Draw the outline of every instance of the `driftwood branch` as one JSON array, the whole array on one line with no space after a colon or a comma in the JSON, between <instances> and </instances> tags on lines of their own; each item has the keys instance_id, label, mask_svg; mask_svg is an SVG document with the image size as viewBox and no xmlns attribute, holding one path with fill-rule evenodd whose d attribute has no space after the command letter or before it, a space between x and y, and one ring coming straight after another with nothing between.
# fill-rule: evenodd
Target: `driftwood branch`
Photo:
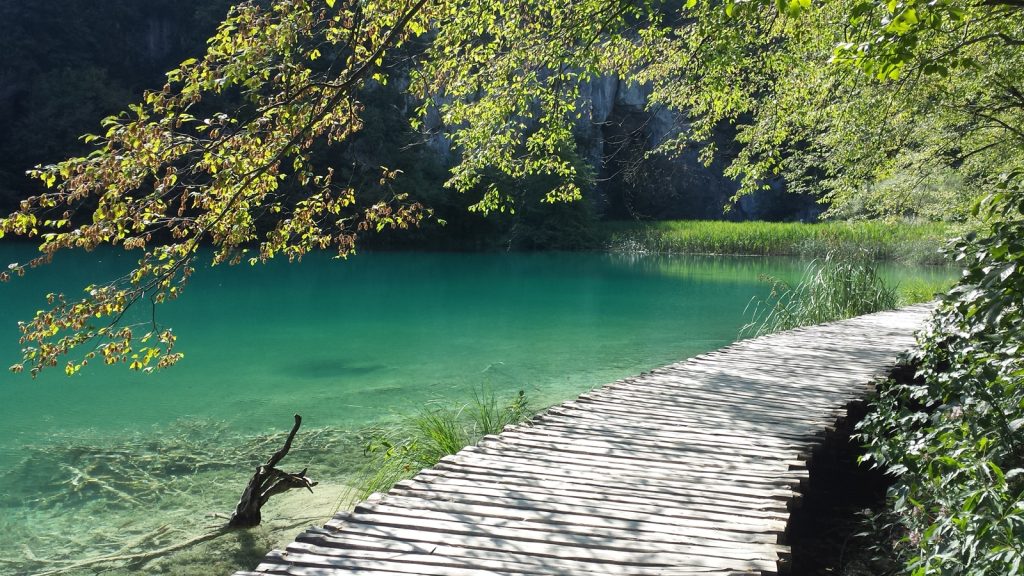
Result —
<instances>
[{"instance_id":1,"label":"driftwood branch","mask_svg":"<svg viewBox=\"0 0 1024 576\"><path fill-rule=\"evenodd\" d=\"M295 436L301 425L301 415L294 414L295 422L282 448L275 452L265 464L257 467L228 522L228 526L234 528L245 528L259 525L261 521L261 508L273 496L295 488L304 488L312 492L312 487L318 484L306 476L307 468L297 473L287 473L276 468L277 464L288 454Z\"/></svg>"}]
</instances>

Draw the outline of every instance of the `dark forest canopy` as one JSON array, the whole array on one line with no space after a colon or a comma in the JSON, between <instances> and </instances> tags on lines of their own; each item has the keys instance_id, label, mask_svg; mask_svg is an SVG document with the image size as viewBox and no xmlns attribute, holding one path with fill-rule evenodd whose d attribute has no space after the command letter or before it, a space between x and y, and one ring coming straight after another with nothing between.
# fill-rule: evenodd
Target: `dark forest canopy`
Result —
<instances>
[{"instance_id":1,"label":"dark forest canopy","mask_svg":"<svg viewBox=\"0 0 1024 576\"><path fill-rule=\"evenodd\" d=\"M49 2L23 2L16 0L0 0L0 179L0 207L13 210L33 184L22 176L27 168L89 150L77 139L84 133L95 130L99 119L120 111L140 97L145 89L162 86L165 72L190 54L202 54L206 42L233 2L229 0L200 1L56 0Z\"/></svg>"},{"instance_id":2,"label":"dark forest canopy","mask_svg":"<svg viewBox=\"0 0 1024 576\"><path fill-rule=\"evenodd\" d=\"M527 210L523 181L542 204L576 206L595 176L580 152L573 125L582 120L584 92L601 78L614 77L649 90L648 108L671 113L679 128L659 146L666 153L698 146L709 161L718 153L715 130L731 125L740 145L725 172L740 182L739 194L755 192L781 176L794 188L818 194L840 207L858 203L880 213L899 213L925 189L943 214L959 214L1004 171L1021 161L1021 11L1014 3L916 2L630 2L529 0L502 2L280 0L235 6L210 40L205 55L187 59L128 111L104 119L101 133L84 137L92 152L33 172L48 191L23 201L19 210L0 221L0 235L40 238L41 258L14 266L3 276L20 275L64 249L117 245L139 253L138 267L123 278L88 288L84 299L52 294L50 308L22 326L25 364L32 373L62 363L70 374L95 357L145 370L175 363L174 334L159 325L120 326L123 313L136 303L177 298L195 268L199 246L213 245L213 264L299 258L310 250L331 249L347 256L366 233L415 227L439 216L420 198L409 195L399 169L371 161L373 179L353 177L322 162L322 149L349 144L367 129L371 111L361 96L372 86L392 86L412 102L412 128L451 143L452 160L445 184L479 214Z\"/></svg>"}]
</instances>

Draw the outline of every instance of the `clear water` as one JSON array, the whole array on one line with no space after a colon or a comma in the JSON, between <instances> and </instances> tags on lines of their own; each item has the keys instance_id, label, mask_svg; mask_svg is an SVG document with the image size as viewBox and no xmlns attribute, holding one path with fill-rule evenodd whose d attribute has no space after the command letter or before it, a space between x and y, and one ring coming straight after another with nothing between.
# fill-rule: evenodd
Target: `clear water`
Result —
<instances>
[{"instance_id":1,"label":"clear water","mask_svg":"<svg viewBox=\"0 0 1024 576\"><path fill-rule=\"evenodd\" d=\"M552 404L607 382L728 344L736 338L747 302L768 290L759 275L798 278L804 263L782 259L705 257L630 257L592 253L483 254L374 253L339 261L317 256L296 265L222 267L197 273L182 300L158 308L157 322L174 327L184 362L155 376L129 372L125 367L91 366L73 378L56 369L37 378L0 372L0 471L0 532L9 534L0 545L0 574L65 566L57 561L119 550L117 534L145 534L162 521L175 523L210 511L189 509L199 504L224 513L232 507L253 462L190 470L188 478L167 477L167 485L124 502L117 494L74 475L86 465L100 471L96 458L132 458L118 453L146 450L174 459L176 453L288 429L292 413L302 413L307 429L332 429L339 439L366 427L441 399L467 399L483 386L503 397L524 389L536 405ZM77 291L130 265L126 255L108 252L65 256L58 263L0 287L0 360L5 367L18 360L16 320L29 318L49 291ZM345 452L330 457L305 455L313 477L345 483ZM100 536L77 546L61 538L86 514ZM22 261L32 255L28 247L0 244L0 262ZM948 270L892 270L890 277L946 277ZM154 546L185 537L173 530L145 544ZM244 554L220 567L226 570L249 561ZM24 562L26 555L55 562ZM177 571L150 564L146 571ZM263 448L263 459L276 448Z\"/></svg>"}]
</instances>

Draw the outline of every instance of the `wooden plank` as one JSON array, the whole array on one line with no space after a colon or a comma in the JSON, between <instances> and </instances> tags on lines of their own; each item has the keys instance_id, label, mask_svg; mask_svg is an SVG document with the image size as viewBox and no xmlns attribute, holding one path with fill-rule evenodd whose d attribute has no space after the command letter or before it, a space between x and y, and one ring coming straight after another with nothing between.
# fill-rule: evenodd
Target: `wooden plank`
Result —
<instances>
[{"instance_id":1,"label":"wooden plank","mask_svg":"<svg viewBox=\"0 0 1024 576\"><path fill-rule=\"evenodd\" d=\"M807 472L802 470L779 471L770 476L766 475L744 474L740 471L723 472L709 467L693 466L688 467L676 466L665 466L652 470L651 466L640 463L593 456L582 454L565 454L554 451L535 450L504 443L499 449L481 445L469 447L456 455L471 459L477 455L484 454L515 463L525 462L561 466L567 469L595 469L610 473L623 473L648 477L669 478L677 478L681 481L698 482L703 481L736 485L791 486L798 485L800 480L807 477Z\"/></svg>"},{"instance_id":2,"label":"wooden plank","mask_svg":"<svg viewBox=\"0 0 1024 576\"><path fill-rule=\"evenodd\" d=\"M768 387L748 381L742 382L715 382L713 378L699 379L680 376L671 378L665 377L654 377L641 381L624 381L600 390L604 394L623 396L636 395L637 402L682 403L704 405L746 405L746 409L737 413L749 411L757 413L786 414L792 412L796 398L807 400L800 405L823 416L842 411L846 405L859 400L869 389L866 385L860 392L838 393L828 393L810 392L772 385Z\"/></svg>"},{"instance_id":3,"label":"wooden plank","mask_svg":"<svg viewBox=\"0 0 1024 576\"><path fill-rule=\"evenodd\" d=\"M711 466L721 470L739 469L748 472L772 472L802 465L796 454L778 454L770 457L762 453L749 453L722 449L717 452L711 448L697 445L662 447L646 445L639 441L629 442L622 440L612 442L564 434L534 432L506 431L498 436L488 437L481 441L482 445L510 444L555 450L563 452L592 454L623 459L686 465L690 463Z\"/></svg>"},{"instance_id":4,"label":"wooden plank","mask_svg":"<svg viewBox=\"0 0 1024 576\"><path fill-rule=\"evenodd\" d=\"M831 355L830 359L838 363L821 366L819 356L812 352L808 353L788 355L770 354L760 354L727 348L719 349L699 354L682 361L672 363L663 367L655 368L652 372L657 371L669 366L685 365L694 363L712 365L719 362L751 364L756 361L764 361L767 365L790 366L816 372L823 369L832 369L837 366L843 369L852 369L856 371L870 371L873 367L867 366L862 362L855 361L842 355Z\"/></svg>"},{"instance_id":5,"label":"wooden plank","mask_svg":"<svg viewBox=\"0 0 1024 576\"><path fill-rule=\"evenodd\" d=\"M553 495L569 492L576 494L599 494L602 499L620 502L626 502L638 499L652 503L666 500L673 505L682 505L691 510L736 516L755 518L765 518L784 521L789 517L786 508L775 501L767 500L757 503L745 502L741 503L710 496L682 496L678 494L652 493L639 490L625 484L619 484L614 487L595 486L572 481L532 480L525 481L515 477L501 477L470 473L428 470L416 475L414 480L427 483L444 481L453 485L464 484L509 490L528 491Z\"/></svg>"},{"instance_id":6,"label":"wooden plank","mask_svg":"<svg viewBox=\"0 0 1024 576\"><path fill-rule=\"evenodd\" d=\"M702 476L711 474L730 477L740 481L756 481L768 475L774 475L787 481L806 478L807 472L799 461L791 462L753 458L749 466L741 462L718 461L710 457L688 457L676 456L659 459L652 453L632 452L595 449L581 445L546 442L541 440L509 438L503 441L500 436L486 438L477 444L474 451L487 450L498 452L516 453L521 458L536 461L584 461L591 465L599 465L608 468L643 469L655 466L667 473L680 473L693 472Z\"/></svg>"},{"instance_id":7,"label":"wooden plank","mask_svg":"<svg viewBox=\"0 0 1024 576\"><path fill-rule=\"evenodd\" d=\"M270 553L264 562L275 561L294 567L307 567L323 569L340 570L362 573L367 571L386 572L409 575L413 574L427 576L513 576L517 572L508 569L496 570L470 566L453 561L443 563L435 562L411 562L361 557L347 557L329 556L296 552L277 552ZM527 572L534 574L544 574L541 572ZM289 574L295 573L289 570Z\"/></svg>"},{"instance_id":8,"label":"wooden plank","mask_svg":"<svg viewBox=\"0 0 1024 576\"><path fill-rule=\"evenodd\" d=\"M331 576L343 573L356 574L363 576L409 576L409 574L400 572L375 570L344 570L336 568L320 567L295 566L285 563L273 556L271 552L264 563L258 566L255 573L264 576L270 574L280 576Z\"/></svg>"},{"instance_id":9,"label":"wooden plank","mask_svg":"<svg viewBox=\"0 0 1024 576\"><path fill-rule=\"evenodd\" d=\"M621 427L612 433L609 427L606 434L595 434L595 428L576 425L561 425L548 421L536 425L507 427L502 435L509 434L530 435L539 438L549 438L581 443L594 446L600 446L615 450L637 449L659 453L684 453L697 452L740 457L744 460L752 458L772 458L782 460L799 460L800 450L796 448L789 449L757 446L748 441L742 444L722 441L712 435L706 434L700 436L692 435L682 443L678 437L671 440L652 434L628 434Z\"/></svg>"},{"instance_id":10,"label":"wooden plank","mask_svg":"<svg viewBox=\"0 0 1024 576\"><path fill-rule=\"evenodd\" d=\"M656 373L642 379L626 379L609 385L601 390L626 390L672 397L682 396L693 397L704 397L720 393L719 398L726 397L740 399L745 403L751 401L753 406L764 404L778 409L779 405L787 406L792 402L795 391L789 384L761 379L756 376L722 376L718 374L700 375L687 370L674 370ZM856 390L848 386L840 388L836 383L836 389L831 389L832 383L820 377L821 389L800 388L799 393L800 397L807 399L809 405L826 410L838 408L843 400L859 398L867 386Z\"/></svg>"},{"instance_id":11,"label":"wooden plank","mask_svg":"<svg viewBox=\"0 0 1024 576\"><path fill-rule=\"evenodd\" d=\"M653 442L682 443L692 442L710 446L718 446L764 452L770 454L781 452L798 453L808 449L811 443L786 441L778 438L752 437L723 433L717 434L712 431L674 427L669 429L631 424L625 422L568 417L554 411L548 411L531 420L528 425L510 427L514 429L532 429L542 433L549 431L564 431L590 434L602 438L612 438L620 436L627 439L638 438L648 439Z\"/></svg>"},{"instance_id":12,"label":"wooden plank","mask_svg":"<svg viewBox=\"0 0 1024 576\"><path fill-rule=\"evenodd\" d=\"M794 405L800 405L808 412L804 419L813 423L818 423L845 413L845 409L839 398L833 399L827 408L808 399L804 402L797 401L800 396L792 394L785 400L764 397L756 399L730 395L725 391L719 394L699 389L694 389L669 393L661 393L648 387L632 388L623 386L606 388L580 396L581 399L603 400L607 399L618 402L625 402L640 408L650 406L656 409L667 409L674 410L678 407L697 406L704 408L715 407L723 412L775 419L793 412ZM741 410L735 408L740 401L745 407Z\"/></svg>"},{"instance_id":13,"label":"wooden plank","mask_svg":"<svg viewBox=\"0 0 1024 576\"><path fill-rule=\"evenodd\" d=\"M825 433L817 429L809 429L802 432L793 432L776 429L752 423L737 422L729 429L721 427L721 419L712 418L703 420L684 416L671 420L647 418L634 412L616 410L602 411L590 406L573 404L568 402L548 410L548 413L582 421L602 423L621 424L631 426L648 427L652 430L668 432L694 432L708 434L721 429L723 436L734 438L756 438L760 440L774 440L808 446L818 445Z\"/></svg>"},{"instance_id":14,"label":"wooden plank","mask_svg":"<svg viewBox=\"0 0 1024 576\"><path fill-rule=\"evenodd\" d=\"M323 535L325 541L337 540L343 542L347 530L359 534L370 534L402 540L436 542L441 545L494 550L516 550L526 554L571 560L596 561L627 565L657 565L702 568L773 571L777 568L775 561L760 559L747 560L725 559L709 555L662 552L634 552L623 550L556 544L525 538L521 540L502 537L494 537L483 534L468 534L412 529L348 520L340 523L333 521L328 525L339 534L334 537Z\"/></svg>"},{"instance_id":15,"label":"wooden plank","mask_svg":"<svg viewBox=\"0 0 1024 576\"><path fill-rule=\"evenodd\" d=\"M687 387L700 387L704 389L715 390L721 388L735 394L755 391L775 395L791 393L796 389L820 402L862 395L869 382L876 378L876 371L858 373L853 369L837 366L832 367L831 371L811 370L797 366L775 367L764 361L751 360L749 365L731 360L719 360L713 369L696 362L664 367L643 380L655 384L674 381L685 383Z\"/></svg>"},{"instance_id":16,"label":"wooden plank","mask_svg":"<svg viewBox=\"0 0 1024 576\"><path fill-rule=\"evenodd\" d=\"M793 413L793 419L787 419L782 415L770 417L740 413L732 413L726 410L711 408L702 411L700 406L677 406L670 410L644 406L632 405L603 398L599 401L594 399L582 398L576 401L568 402L564 406L584 408L592 411L614 415L618 414L629 415L643 414L643 418L656 422L668 424L686 420L716 426L732 426L744 430L756 427L769 431L794 434L814 433L827 423L822 418L815 419L805 418Z\"/></svg>"},{"instance_id":17,"label":"wooden plank","mask_svg":"<svg viewBox=\"0 0 1024 576\"><path fill-rule=\"evenodd\" d=\"M612 384L612 388L625 387L642 383L646 389L671 393L680 393L684 390L700 390L711 391L722 390L737 396L760 394L777 397L798 392L819 403L828 403L861 396L867 385L852 387L848 384L844 385L843 375L835 374L816 374L812 382L808 377L792 377L787 380L763 379L758 381L758 376L749 373L743 376L722 376L720 372L701 371L690 365L675 367L671 367L659 372L648 375L640 379L625 379L621 384ZM871 380L872 376L868 375L863 378L865 382Z\"/></svg>"},{"instance_id":18,"label":"wooden plank","mask_svg":"<svg viewBox=\"0 0 1024 576\"><path fill-rule=\"evenodd\" d=\"M822 335L816 335L812 344L805 339L797 337L775 338L770 341L754 342L745 347L744 351L749 352L780 355L795 354L818 355L824 360L834 356L842 358L854 358L862 360L866 363L879 363L884 358L889 358L890 344L872 345L867 340L861 341L830 339L826 338ZM856 352L851 350L855 348Z\"/></svg>"},{"instance_id":19,"label":"wooden plank","mask_svg":"<svg viewBox=\"0 0 1024 576\"><path fill-rule=\"evenodd\" d=\"M689 421L716 426L731 426L735 429L757 431L768 433L787 433L791 435L814 435L829 424L823 419L812 420L802 418L794 413L792 419L787 419L781 415L775 418L755 417L745 414L732 414L726 411L712 409L702 410L697 406L684 408L680 407L670 411L643 407L643 418L656 422L666 424L682 421ZM580 401L566 402L564 406L576 407L612 416L638 414L640 407L611 401L604 399L600 401L581 399Z\"/></svg>"},{"instance_id":20,"label":"wooden plank","mask_svg":"<svg viewBox=\"0 0 1024 576\"><path fill-rule=\"evenodd\" d=\"M335 556L361 558L389 559L395 561L442 564L471 565L487 569L514 570L521 574L578 574L583 573L604 576L621 576L624 572L624 566L595 562L568 560L533 556L511 552L492 550L485 550L430 544L348 536L344 540L345 547L318 546L314 537L288 545L288 552L297 552L331 557ZM665 574L696 574L704 576L722 573L717 571L682 572L664 566L628 566L628 574L635 576L661 576Z\"/></svg>"},{"instance_id":21,"label":"wooden plank","mask_svg":"<svg viewBox=\"0 0 1024 576\"><path fill-rule=\"evenodd\" d=\"M824 373L820 358L808 356L776 355L766 356L745 355L733 352L714 351L696 356L685 361L654 369L650 373L659 373L664 370L671 370L677 367L695 366L704 366L710 368L719 368L742 369L773 374L790 375L800 372ZM878 368L873 366L867 367L862 363L833 356L829 358L828 371L832 373L846 373L857 376L873 374Z\"/></svg>"},{"instance_id":22,"label":"wooden plank","mask_svg":"<svg viewBox=\"0 0 1024 576\"><path fill-rule=\"evenodd\" d=\"M768 355L774 352L811 356L816 355L823 357L856 358L869 363L889 357L888 352L891 348L891 342L878 344L868 339L856 339L832 335L820 330L809 337L802 335L775 334L765 338L741 342L730 352L738 352Z\"/></svg>"},{"instance_id":23,"label":"wooden plank","mask_svg":"<svg viewBox=\"0 0 1024 576\"><path fill-rule=\"evenodd\" d=\"M522 502L568 504L579 506L580 511L588 510L600 515L619 517L618 511L633 512L645 518L661 516L677 518L690 518L701 521L731 523L757 527L776 526L784 531L786 519L777 515L759 514L736 515L722 510L703 510L685 503L662 498L658 499L635 496L616 496L603 492L571 491L552 489L541 490L535 487L495 484L480 484L476 482L442 476L418 476L415 480L403 481L401 488L411 491L417 490L439 492L439 498L451 500L452 494L490 498L495 502Z\"/></svg>"},{"instance_id":24,"label":"wooden plank","mask_svg":"<svg viewBox=\"0 0 1024 576\"><path fill-rule=\"evenodd\" d=\"M728 361L719 361L714 364L695 362L686 364L685 367L674 367L669 370L687 374L694 379L706 378L708 382L724 384L731 381L740 386L758 382L768 384L774 384L791 390L794 386L804 390L820 390L830 393L844 393L848 388L850 379L859 381L872 380L878 369L866 370L859 370L849 367L841 368L833 364L834 359L827 359L830 365L828 371L819 369L812 373L814 377L808 377L791 368L788 374L765 369L756 371L748 369L744 366L734 366Z\"/></svg>"},{"instance_id":25,"label":"wooden plank","mask_svg":"<svg viewBox=\"0 0 1024 576\"><path fill-rule=\"evenodd\" d=\"M765 413L776 415L779 411L790 409L796 400L793 388L777 386L765 387L753 380L741 381L736 377L730 386L723 382L719 386L710 378L699 385L691 385L683 378L674 378L665 388L659 388L661 377L652 377L642 382L624 382L609 386L588 394L601 396L606 395L630 397L631 401L646 402L656 401L663 403L686 401L711 406L722 404L726 406L742 407L742 412ZM841 401L852 395L833 393L823 395L800 392L799 396L804 399L803 406L825 414L842 408Z\"/></svg>"},{"instance_id":26,"label":"wooden plank","mask_svg":"<svg viewBox=\"0 0 1024 576\"><path fill-rule=\"evenodd\" d=\"M649 413L656 416L669 417L702 409L709 415L724 417L741 418L748 421L769 424L784 428L789 424L798 423L802 425L821 425L827 415L792 413L794 411L782 412L778 409L766 409L755 405L747 406L721 400L712 400L702 401L698 398L699 392L695 391L690 402L678 401L688 396L685 392L678 393L673 397L652 394L650 389L636 391L636 398L631 398L620 390L613 388L607 391L601 390L581 395L575 402L579 404L600 403L631 406L634 410L643 409L645 414Z\"/></svg>"},{"instance_id":27,"label":"wooden plank","mask_svg":"<svg viewBox=\"0 0 1024 576\"><path fill-rule=\"evenodd\" d=\"M445 458L433 469L448 472L464 472L484 475L495 474L514 476L566 479L574 479L589 485L600 486L608 482L614 482L639 492L659 492L680 497L708 497L751 506L766 500L786 502L795 495L790 488L762 487L732 483L695 484L688 479L675 476L641 475L618 471L611 473L584 468L555 467L493 459L488 459L486 455L478 454L473 460L466 459L458 455Z\"/></svg>"},{"instance_id":28,"label":"wooden plank","mask_svg":"<svg viewBox=\"0 0 1024 576\"><path fill-rule=\"evenodd\" d=\"M774 545L746 543L740 547L733 542L662 533L656 538L643 536L638 532L626 530L613 531L589 527L585 531L568 524L555 531L545 527L544 523L404 508L385 504L368 504L357 507L345 520L350 523L361 523L450 534L479 535L516 541L534 541L560 545L655 554L666 553L707 556L726 559L753 560L766 558L777 559L778 549Z\"/></svg>"},{"instance_id":29,"label":"wooden plank","mask_svg":"<svg viewBox=\"0 0 1024 576\"><path fill-rule=\"evenodd\" d=\"M816 438L811 434L803 434L797 435L770 429L769 433L754 435L735 429L710 428L693 421L678 419L670 423L656 422L639 415L626 413L616 414L613 419L587 408L563 403L564 404L546 410L545 415L553 415L575 421L646 428L656 432L675 433L715 434L718 430L724 438L807 446L815 444Z\"/></svg>"},{"instance_id":30,"label":"wooden plank","mask_svg":"<svg viewBox=\"0 0 1024 576\"><path fill-rule=\"evenodd\" d=\"M758 519L735 517L721 518L726 515L704 513L677 506L660 506L638 503L632 504L600 499L599 495L554 496L536 492L511 492L479 486L465 486L447 485L442 482L430 483L407 480L396 484L394 494L416 497L437 499L449 501L460 501L459 498L486 498L522 506L542 506L551 511L574 510L591 515L638 521L648 520L659 515L664 518L685 519L684 525L688 528L704 529L713 531L725 527L737 533L759 533L785 530L785 522L769 519Z\"/></svg>"},{"instance_id":31,"label":"wooden plank","mask_svg":"<svg viewBox=\"0 0 1024 576\"><path fill-rule=\"evenodd\" d=\"M512 499L496 499L468 494L457 500L446 498L433 499L402 495L396 492L389 494L374 502L414 509L484 516L501 519L518 520L528 520L547 523L550 530L562 530L565 525L589 529L624 530L670 535L688 535L675 530L680 525L674 520L654 515L642 521L620 519L600 511L596 516L583 509L555 509L543 503L519 501ZM702 508L687 502L689 508L698 512L711 511L719 514L733 510L736 516L752 518L767 518L779 521L786 521L785 511L763 507L759 509L744 509L736 504L731 508L726 504ZM765 542L772 542L772 538L764 538Z\"/></svg>"}]
</instances>

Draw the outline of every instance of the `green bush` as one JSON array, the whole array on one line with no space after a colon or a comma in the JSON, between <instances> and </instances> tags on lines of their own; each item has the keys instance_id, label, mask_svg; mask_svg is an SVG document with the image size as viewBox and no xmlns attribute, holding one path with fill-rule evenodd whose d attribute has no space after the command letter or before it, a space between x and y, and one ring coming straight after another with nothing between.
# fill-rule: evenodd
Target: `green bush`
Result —
<instances>
[{"instance_id":1,"label":"green bush","mask_svg":"<svg viewBox=\"0 0 1024 576\"><path fill-rule=\"evenodd\" d=\"M945 296L927 329L919 337L919 349L909 358L917 373L912 381L893 381L882 386L869 414L860 425L860 435L868 450L863 459L897 476L889 495L891 520L900 527L901 538L896 550L913 576L932 574L1012 575L1024 573L1024 365L1021 352L1024 342L1024 217L1024 170L1006 175L981 207L991 222L991 229L981 239L969 236L955 246L956 259L966 267L962 280Z\"/></svg>"},{"instance_id":2,"label":"green bush","mask_svg":"<svg viewBox=\"0 0 1024 576\"><path fill-rule=\"evenodd\" d=\"M741 328L741 336L757 336L798 327L848 318L877 311L896 308L898 301L896 290L887 286L879 275L876 265L864 254L841 254L830 251L824 258L809 263L800 282L795 287L774 278L764 277L773 286L767 299L753 298L745 311L751 315L751 320Z\"/></svg>"}]
</instances>

